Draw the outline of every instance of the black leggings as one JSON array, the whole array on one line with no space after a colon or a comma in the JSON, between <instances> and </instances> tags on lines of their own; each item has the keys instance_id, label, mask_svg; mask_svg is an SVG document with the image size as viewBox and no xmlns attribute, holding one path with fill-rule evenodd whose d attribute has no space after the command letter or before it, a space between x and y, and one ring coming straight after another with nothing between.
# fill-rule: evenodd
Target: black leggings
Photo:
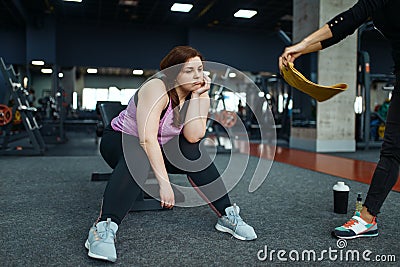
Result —
<instances>
[{"instance_id":1,"label":"black leggings","mask_svg":"<svg viewBox=\"0 0 400 267\"><path fill-rule=\"evenodd\" d=\"M113 130L109 125L104 131L100 146L100 152L106 162L113 170L104 193L102 207L99 222L110 218L119 225L134 204L134 202L141 192L141 187L137 184L143 184L148 175L150 168L150 164L146 154L141 146L137 137L124 134ZM211 199L216 191L223 192L223 196L208 204L216 212L219 217L225 214L225 208L229 207L231 203L223 183L219 178L220 174L208 155L205 158L203 154L201 158L209 161L206 168L194 171L185 171L173 165L168 159L170 155L176 155L179 153L178 149L187 160L194 161L200 158L200 151L204 151L200 142L196 143L190 143L181 135L174 138L164 145L162 149L166 168L168 173L175 174L186 174L190 182L193 186L200 186L208 184L215 181L212 192L202 191L206 198ZM127 164L125 157L132 160ZM130 170L133 170L135 180L132 176ZM123 148L122 139L126 145Z\"/></svg>"},{"instance_id":2,"label":"black leggings","mask_svg":"<svg viewBox=\"0 0 400 267\"><path fill-rule=\"evenodd\" d=\"M400 99L399 74L396 75L397 84L392 94L391 102L389 108L385 128L384 141L381 148L380 159L374 173L372 180L364 205L373 216L376 216L379 212L387 196L397 181L399 173L400 151Z\"/></svg>"}]
</instances>

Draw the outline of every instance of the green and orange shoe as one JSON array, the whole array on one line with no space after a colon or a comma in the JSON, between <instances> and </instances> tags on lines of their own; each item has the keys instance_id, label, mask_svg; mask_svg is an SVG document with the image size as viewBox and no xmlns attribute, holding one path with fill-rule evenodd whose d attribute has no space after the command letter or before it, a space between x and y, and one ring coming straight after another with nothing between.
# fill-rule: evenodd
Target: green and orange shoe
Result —
<instances>
[{"instance_id":1,"label":"green and orange shoe","mask_svg":"<svg viewBox=\"0 0 400 267\"><path fill-rule=\"evenodd\" d=\"M361 218L361 214L357 211L351 219L343 225L334 229L332 235L338 238L343 239L352 239L360 237L374 237L378 236L378 229L376 220L376 216L371 223L368 223Z\"/></svg>"}]
</instances>

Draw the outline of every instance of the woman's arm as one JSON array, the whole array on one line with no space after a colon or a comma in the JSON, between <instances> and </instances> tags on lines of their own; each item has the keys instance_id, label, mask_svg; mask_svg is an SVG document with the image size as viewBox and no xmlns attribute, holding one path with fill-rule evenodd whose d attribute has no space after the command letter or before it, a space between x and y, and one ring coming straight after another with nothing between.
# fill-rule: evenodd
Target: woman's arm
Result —
<instances>
[{"instance_id":1,"label":"woman's arm","mask_svg":"<svg viewBox=\"0 0 400 267\"><path fill-rule=\"evenodd\" d=\"M174 195L169 180L168 174L166 170L160 146L158 142L158 133L160 116L163 110L168 104L168 97L164 83L158 79L153 79L143 85L139 91L138 99L137 112L136 116L140 143L147 155L160 186L160 191L161 205L169 208L174 205Z\"/></svg>"},{"instance_id":2,"label":"woman's arm","mask_svg":"<svg viewBox=\"0 0 400 267\"><path fill-rule=\"evenodd\" d=\"M207 118L210 104L210 100L209 98L208 91L210 87L210 78L205 77L205 84L199 89L191 93L191 97L188 108L186 114L183 132L184 137L190 142L193 143L200 141L204 137L206 129Z\"/></svg>"}]
</instances>

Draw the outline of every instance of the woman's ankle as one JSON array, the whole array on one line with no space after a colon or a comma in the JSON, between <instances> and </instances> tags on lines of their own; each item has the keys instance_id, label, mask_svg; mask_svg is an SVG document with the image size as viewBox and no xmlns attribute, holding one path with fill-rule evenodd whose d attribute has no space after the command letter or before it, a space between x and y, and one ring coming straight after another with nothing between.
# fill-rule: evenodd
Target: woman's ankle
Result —
<instances>
[{"instance_id":1,"label":"woman's ankle","mask_svg":"<svg viewBox=\"0 0 400 267\"><path fill-rule=\"evenodd\" d=\"M372 223L374 220L375 216L372 215L364 205L363 208L361 211L361 218L368 223Z\"/></svg>"}]
</instances>

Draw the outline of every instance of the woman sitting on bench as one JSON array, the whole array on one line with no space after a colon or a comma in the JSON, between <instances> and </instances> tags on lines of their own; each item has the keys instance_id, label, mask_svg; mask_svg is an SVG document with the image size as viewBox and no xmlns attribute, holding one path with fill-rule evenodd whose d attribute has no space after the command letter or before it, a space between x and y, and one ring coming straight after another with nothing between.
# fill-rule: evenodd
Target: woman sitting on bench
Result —
<instances>
[{"instance_id":1,"label":"woman sitting on bench","mask_svg":"<svg viewBox=\"0 0 400 267\"><path fill-rule=\"evenodd\" d=\"M186 174L192 186L200 190L200 194L217 214L218 218L215 228L220 231L229 233L241 240L252 240L257 238L253 228L245 223L239 215L239 207L231 204L224 184L217 169L207 153L199 153L206 150L201 148L200 142L205 135L207 118L210 102L208 91L210 87L210 79L203 74L203 57L199 52L189 46L177 46L160 62L161 75L151 78L145 82L130 100L126 109L121 112L104 131L100 146L101 154L113 171L104 193L100 216L89 232L88 238L85 244L90 257L114 262L117 258L114 240L119 225L131 208L140 192L151 166L159 183L160 205L165 208L172 208L175 204L174 193L168 177L168 173L175 173ZM212 189L204 190L204 186L213 182Z\"/></svg>"}]
</instances>

